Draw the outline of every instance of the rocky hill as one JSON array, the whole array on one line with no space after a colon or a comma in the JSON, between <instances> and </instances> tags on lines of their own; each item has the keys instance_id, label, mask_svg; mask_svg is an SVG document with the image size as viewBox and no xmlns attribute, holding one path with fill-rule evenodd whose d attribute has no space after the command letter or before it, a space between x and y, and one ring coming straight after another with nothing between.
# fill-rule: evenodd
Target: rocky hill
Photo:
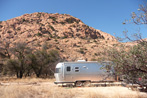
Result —
<instances>
[{"instance_id":1,"label":"rocky hill","mask_svg":"<svg viewBox=\"0 0 147 98\"><path fill-rule=\"evenodd\" d=\"M28 43L28 45L32 47L39 48L44 44L48 46L48 49L52 49L54 48L58 50L59 51L62 58L69 61L73 61L81 58L82 59L86 59L91 60L100 59L104 54L105 49L119 43L115 38L115 37L111 35L101 31L88 26L85 24L79 19L67 14L61 14L55 13L57 14L39 13L34 13L30 14L26 14L6 21L1 21L0 24L0 40L8 39L11 43L16 43L22 41Z\"/></svg>"}]
</instances>

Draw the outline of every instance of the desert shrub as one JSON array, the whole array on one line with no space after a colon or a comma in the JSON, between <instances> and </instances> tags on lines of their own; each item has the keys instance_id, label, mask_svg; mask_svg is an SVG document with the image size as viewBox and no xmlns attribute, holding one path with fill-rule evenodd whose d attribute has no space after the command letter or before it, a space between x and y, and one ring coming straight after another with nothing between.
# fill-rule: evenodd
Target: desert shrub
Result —
<instances>
[{"instance_id":1,"label":"desert shrub","mask_svg":"<svg viewBox=\"0 0 147 98\"><path fill-rule=\"evenodd\" d=\"M19 27L16 29L19 31L22 29Z\"/></svg>"},{"instance_id":2,"label":"desert shrub","mask_svg":"<svg viewBox=\"0 0 147 98\"><path fill-rule=\"evenodd\" d=\"M67 37L69 36L64 34L64 36L60 38L62 39L69 38Z\"/></svg>"},{"instance_id":3,"label":"desert shrub","mask_svg":"<svg viewBox=\"0 0 147 98\"><path fill-rule=\"evenodd\" d=\"M60 24L64 25L66 23L64 22L60 22Z\"/></svg>"},{"instance_id":4,"label":"desert shrub","mask_svg":"<svg viewBox=\"0 0 147 98\"><path fill-rule=\"evenodd\" d=\"M77 33L76 36L78 37L82 34L79 33Z\"/></svg>"},{"instance_id":5,"label":"desert shrub","mask_svg":"<svg viewBox=\"0 0 147 98\"><path fill-rule=\"evenodd\" d=\"M52 44L47 45L51 48L52 46Z\"/></svg>"},{"instance_id":6,"label":"desert shrub","mask_svg":"<svg viewBox=\"0 0 147 98\"><path fill-rule=\"evenodd\" d=\"M54 27L50 25L48 26L54 31L55 31Z\"/></svg>"},{"instance_id":7,"label":"desert shrub","mask_svg":"<svg viewBox=\"0 0 147 98\"><path fill-rule=\"evenodd\" d=\"M0 29L1 28L4 26L0 25Z\"/></svg>"},{"instance_id":8,"label":"desert shrub","mask_svg":"<svg viewBox=\"0 0 147 98\"><path fill-rule=\"evenodd\" d=\"M59 35L58 37L57 35L57 39L60 39Z\"/></svg>"},{"instance_id":9,"label":"desert shrub","mask_svg":"<svg viewBox=\"0 0 147 98\"><path fill-rule=\"evenodd\" d=\"M55 42L58 42L57 38L56 40L55 38Z\"/></svg>"},{"instance_id":10,"label":"desert shrub","mask_svg":"<svg viewBox=\"0 0 147 98\"><path fill-rule=\"evenodd\" d=\"M73 22L79 23L79 20L78 20L74 18L70 17L71 18L67 18L65 21L69 23L75 23Z\"/></svg>"},{"instance_id":11,"label":"desert shrub","mask_svg":"<svg viewBox=\"0 0 147 98\"><path fill-rule=\"evenodd\" d=\"M96 42L95 38L93 42L95 42L96 44L97 40Z\"/></svg>"},{"instance_id":12,"label":"desert shrub","mask_svg":"<svg viewBox=\"0 0 147 98\"><path fill-rule=\"evenodd\" d=\"M125 46L120 46L119 50L114 48L108 50L108 54L110 57L109 59L115 63L115 70L118 75L124 75L127 82L133 83L137 83L138 80L135 80L138 78L147 79L147 73L146 75L147 71L146 69L147 61L147 50L146 52L147 48L147 42L142 42L144 43L139 43L139 44L132 47L130 47L128 51L125 50Z\"/></svg>"},{"instance_id":13,"label":"desert shrub","mask_svg":"<svg viewBox=\"0 0 147 98\"><path fill-rule=\"evenodd\" d=\"M77 51L80 52L81 54L85 54L84 49L85 48L81 48Z\"/></svg>"},{"instance_id":14,"label":"desert shrub","mask_svg":"<svg viewBox=\"0 0 147 98\"><path fill-rule=\"evenodd\" d=\"M76 45L78 47L82 47L80 45Z\"/></svg>"},{"instance_id":15,"label":"desert shrub","mask_svg":"<svg viewBox=\"0 0 147 98\"><path fill-rule=\"evenodd\" d=\"M60 49L57 45L56 48L57 50L61 50Z\"/></svg>"},{"instance_id":16,"label":"desert shrub","mask_svg":"<svg viewBox=\"0 0 147 98\"><path fill-rule=\"evenodd\" d=\"M54 21L56 21L56 18L51 16L48 18L51 19Z\"/></svg>"},{"instance_id":17,"label":"desert shrub","mask_svg":"<svg viewBox=\"0 0 147 98\"><path fill-rule=\"evenodd\" d=\"M42 31L42 27L40 27L39 30Z\"/></svg>"},{"instance_id":18,"label":"desert shrub","mask_svg":"<svg viewBox=\"0 0 147 98\"><path fill-rule=\"evenodd\" d=\"M69 40L64 41L67 43Z\"/></svg>"},{"instance_id":19,"label":"desert shrub","mask_svg":"<svg viewBox=\"0 0 147 98\"><path fill-rule=\"evenodd\" d=\"M13 32L9 30L8 32L7 30L7 33L11 33Z\"/></svg>"},{"instance_id":20,"label":"desert shrub","mask_svg":"<svg viewBox=\"0 0 147 98\"><path fill-rule=\"evenodd\" d=\"M22 22L25 22L27 20L23 19L22 18Z\"/></svg>"},{"instance_id":21,"label":"desert shrub","mask_svg":"<svg viewBox=\"0 0 147 98\"><path fill-rule=\"evenodd\" d=\"M53 38L52 34L50 34L50 38Z\"/></svg>"},{"instance_id":22,"label":"desert shrub","mask_svg":"<svg viewBox=\"0 0 147 98\"><path fill-rule=\"evenodd\" d=\"M96 56L98 56L98 54L96 53L93 54Z\"/></svg>"},{"instance_id":23,"label":"desert shrub","mask_svg":"<svg viewBox=\"0 0 147 98\"><path fill-rule=\"evenodd\" d=\"M96 58L92 58L91 61L97 61L97 59Z\"/></svg>"},{"instance_id":24,"label":"desert shrub","mask_svg":"<svg viewBox=\"0 0 147 98\"><path fill-rule=\"evenodd\" d=\"M37 17L40 18L41 17L41 13L39 12L38 11Z\"/></svg>"},{"instance_id":25,"label":"desert shrub","mask_svg":"<svg viewBox=\"0 0 147 98\"><path fill-rule=\"evenodd\" d=\"M37 35L38 36L42 36L42 34L38 32Z\"/></svg>"},{"instance_id":26,"label":"desert shrub","mask_svg":"<svg viewBox=\"0 0 147 98\"><path fill-rule=\"evenodd\" d=\"M72 25L70 26L72 27L76 27L76 25L74 24Z\"/></svg>"},{"instance_id":27,"label":"desert shrub","mask_svg":"<svg viewBox=\"0 0 147 98\"><path fill-rule=\"evenodd\" d=\"M24 32L21 32L22 35Z\"/></svg>"},{"instance_id":28,"label":"desert shrub","mask_svg":"<svg viewBox=\"0 0 147 98\"><path fill-rule=\"evenodd\" d=\"M82 44L82 42L78 42L78 44Z\"/></svg>"}]
</instances>

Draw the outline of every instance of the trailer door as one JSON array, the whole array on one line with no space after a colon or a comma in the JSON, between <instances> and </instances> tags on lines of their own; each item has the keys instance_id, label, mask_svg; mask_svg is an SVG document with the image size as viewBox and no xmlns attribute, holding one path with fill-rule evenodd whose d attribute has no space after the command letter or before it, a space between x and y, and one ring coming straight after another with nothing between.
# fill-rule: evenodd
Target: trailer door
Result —
<instances>
[{"instance_id":1,"label":"trailer door","mask_svg":"<svg viewBox=\"0 0 147 98\"><path fill-rule=\"evenodd\" d=\"M69 64L65 66L65 80L68 82L72 82L73 77L72 76L72 68L70 64Z\"/></svg>"}]
</instances>

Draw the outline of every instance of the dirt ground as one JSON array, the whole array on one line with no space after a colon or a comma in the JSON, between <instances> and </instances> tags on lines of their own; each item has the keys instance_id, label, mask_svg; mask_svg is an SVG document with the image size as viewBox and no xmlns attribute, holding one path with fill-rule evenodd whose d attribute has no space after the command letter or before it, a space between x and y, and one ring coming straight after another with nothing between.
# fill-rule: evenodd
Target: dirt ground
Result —
<instances>
[{"instance_id":1,"label":"dirt ground","mask_svg":"<svg viewBox=\"0 0 147 98\"><path fill-rule=\"evenodd\" d=\"M54 79L52 80L31 79L21 79L23 80L5 81L1 81L0 84L0 98L147 98L147 93L143 92L136 91L132 91L132 90L126 87L118 86L97 87L58 87L58 86L54 84Z\"/></svg>"}]
</instances>

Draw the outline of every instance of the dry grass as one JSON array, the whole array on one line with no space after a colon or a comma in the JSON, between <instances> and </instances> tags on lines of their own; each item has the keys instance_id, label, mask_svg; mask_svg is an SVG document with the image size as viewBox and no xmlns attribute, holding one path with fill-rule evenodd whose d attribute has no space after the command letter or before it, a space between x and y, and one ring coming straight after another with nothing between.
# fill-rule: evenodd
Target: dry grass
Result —
<instances>
[{"instance_id":1,"label":"dry grass","mask_svg":"<svg viewBox=\"0 0 147 98\"><path fill-rule=\"evenodd\" d=\"M4 78L0 78L0 82L27 82L25 83L32 82L54 82L55 81L54 77L53 79L49 79L45 78L46 79L38 78L28 78L30 77L21 79L17 78L13 78L12 76L12 78L6 77L2 77Z\"/></svg>"},{"instance_id":2,"label":"dry grass","mask_svg":"<svg viewBox=\"0 0 147 98\"><path fill-rule=\"evenodd\" d=\"M0 89L0 98L70 98L68 97L72 98L76 98L77 93L81 93L75 90L76 89L65 88L61 88L55 87L51 85L38 85L40 86L36 85L11 85L7 86L1 86Z\"/></svg>"},{"instance_id":3,"label":"dry grass","mask_svg":"<svg viewBox=\"0 0 147 98\"><path fill-rule=\"evenodd\" d=\"M95 89L93 88L89 88L86 90L87 94L86 97L89 98L147 98L147 94L143 93L141 93L138 91L134 91L127 89L129 88L123 87L100 87L96 88Z\"/></svg>"},{"instance_id":4,"label":"dry grass","mask_svg":"<svg viewBox=\"0 0 147 98\"><path fill-rule=\"evenodd\" d=\"M38 79L34 78L32 79L25 79L19 80L19 79L15 81L14 80L10 82L10 81L5 82L1 81L0 90L0 98L147 98L147 94L145 93L141 93L137 91L133 91L128 89L129 88L123 87L89 87L85 88L81 87L72 88L66 87L58 87L58 86L53 84L54 79Z\"/></svg>"}]
</instances>

